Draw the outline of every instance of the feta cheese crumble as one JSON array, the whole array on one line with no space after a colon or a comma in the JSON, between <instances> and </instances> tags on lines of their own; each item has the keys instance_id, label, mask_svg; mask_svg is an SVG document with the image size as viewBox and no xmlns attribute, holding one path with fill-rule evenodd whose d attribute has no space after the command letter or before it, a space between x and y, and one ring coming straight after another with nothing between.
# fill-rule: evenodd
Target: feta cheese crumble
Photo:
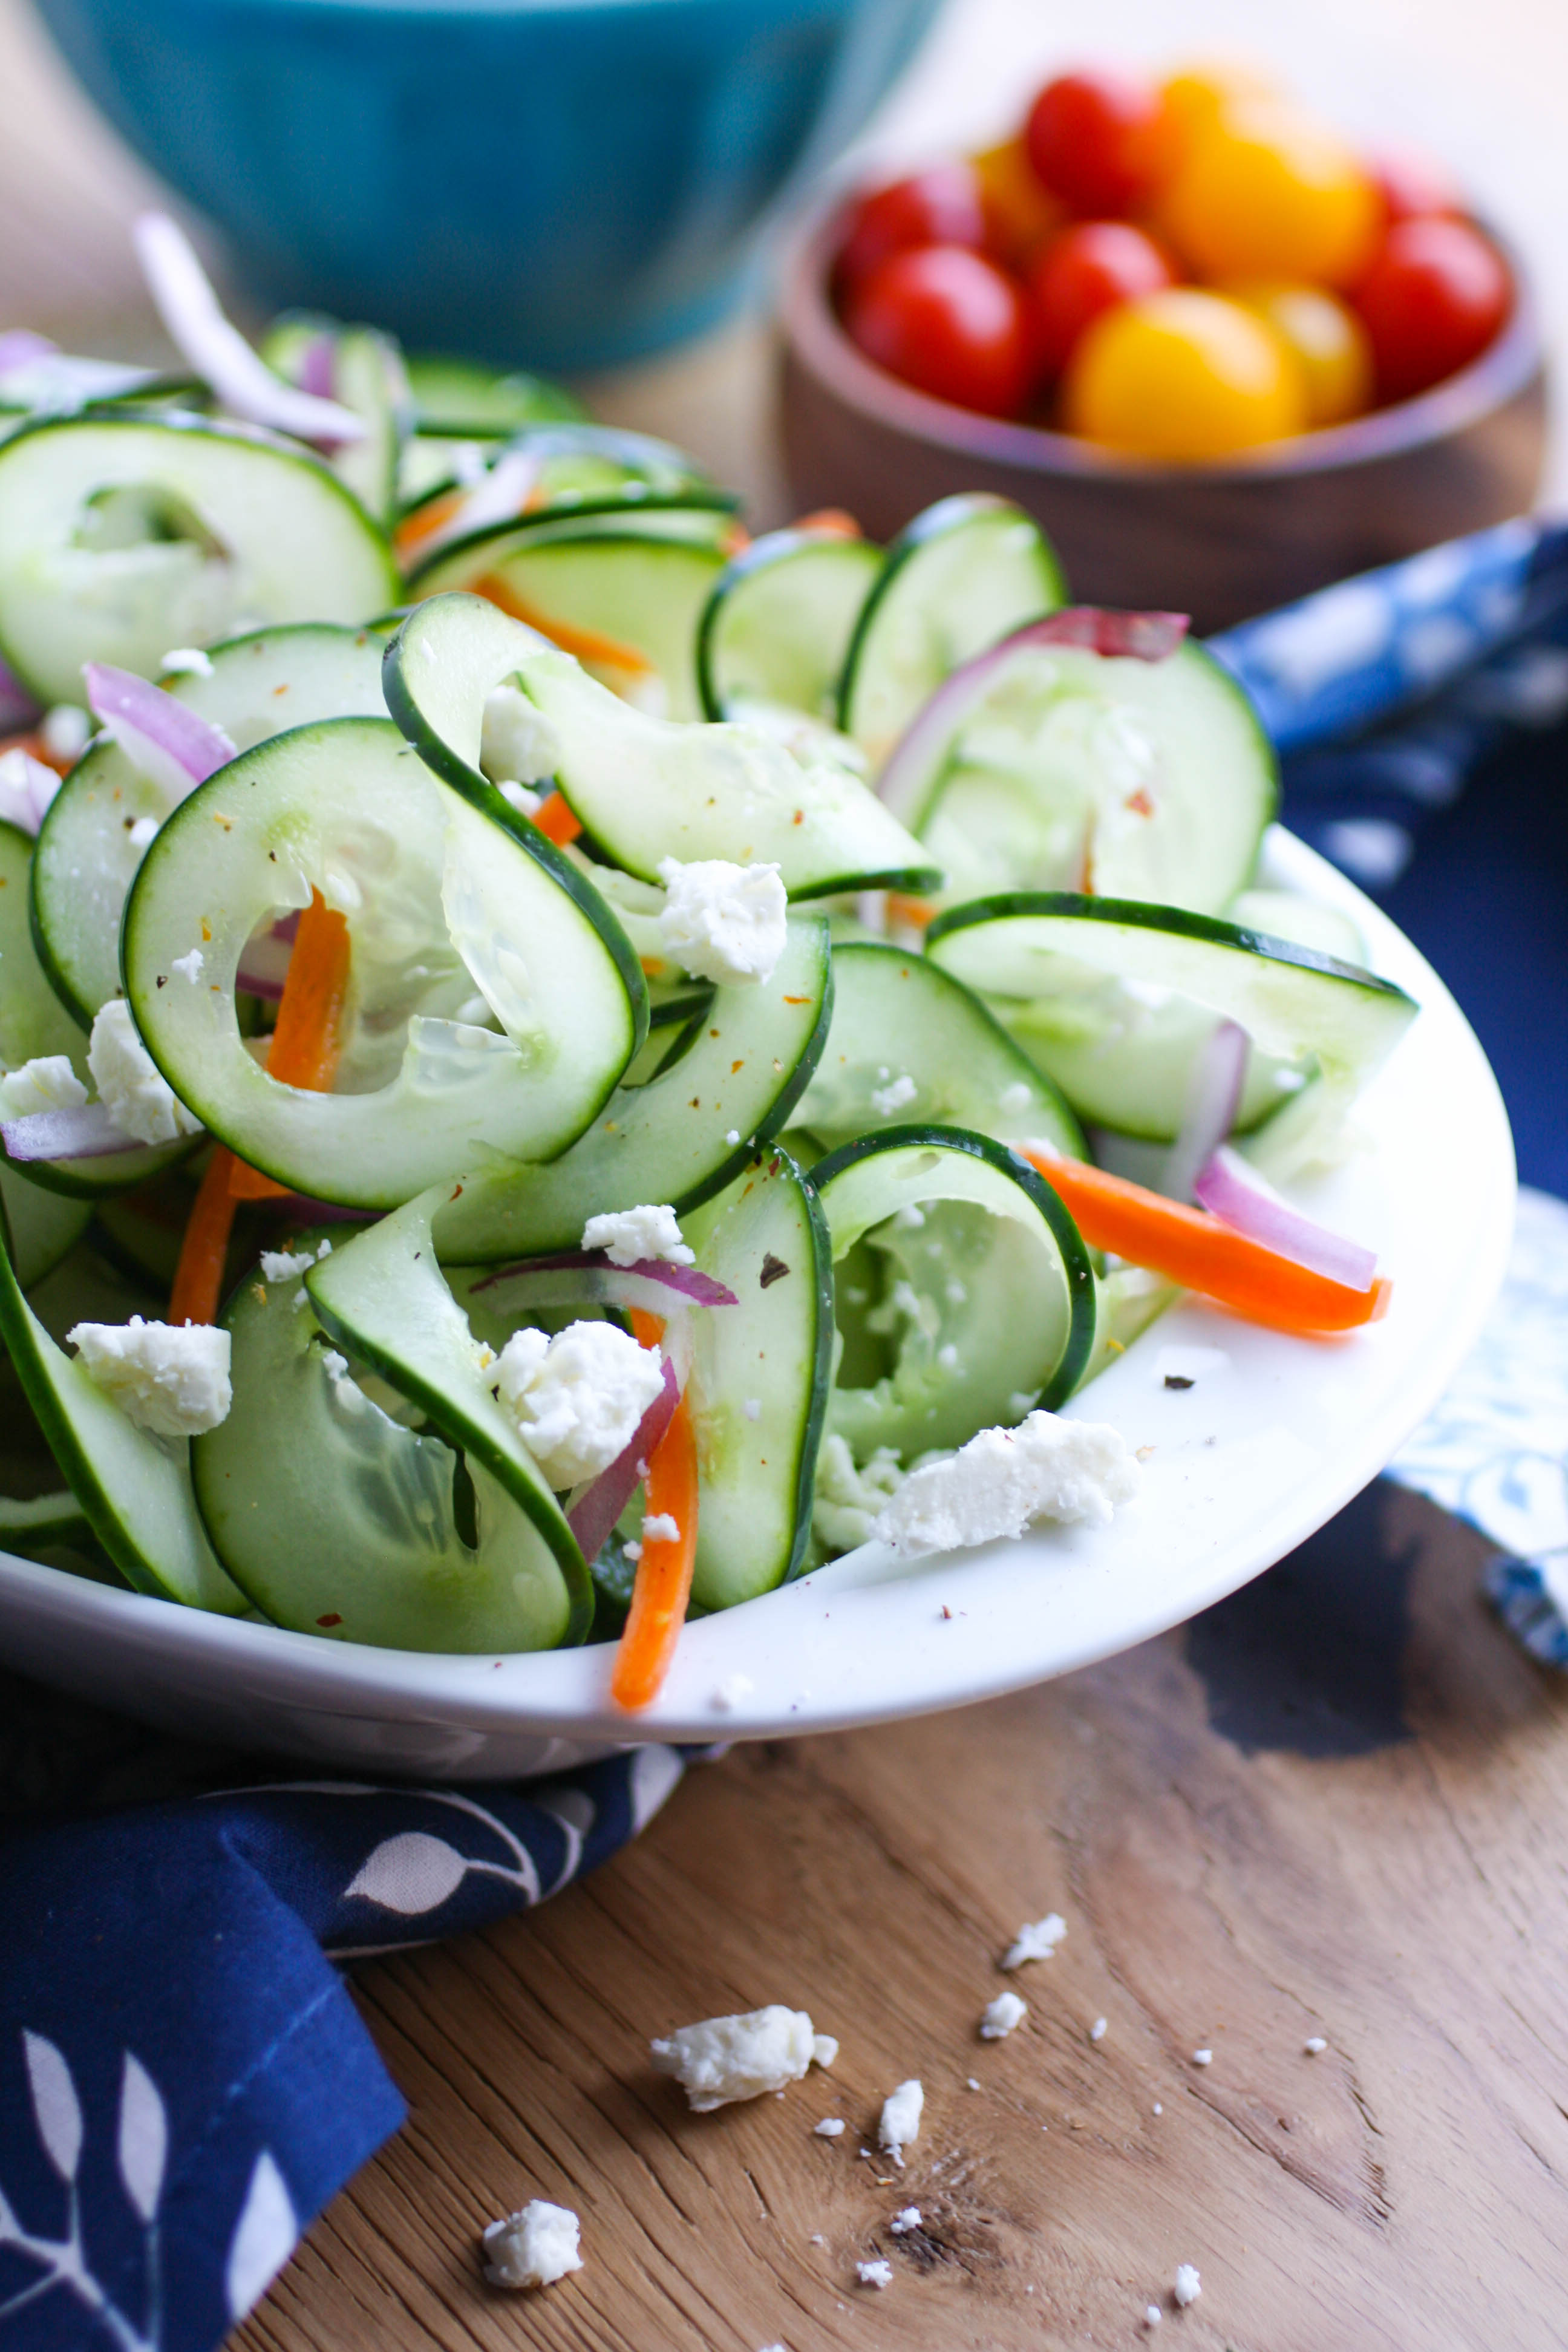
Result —
<instances>
[{"instance_id":1,"label":"feta cheese crumble","mask_svg":"<svg viewBox=\"0 0 1568 2352\"><path fill-rule=\"evenodd\" d=\"M742 866L720 859L682 862L667 856L658 868L668 895L659 920L663 949L689 973L724 984L763 982L772 976L785 946L787 898L777 863Z\"/></svg>"},{"instance_id":2,"label":"feta cheese crumble","mask_svg":"<svg viewBox=\"0 0 1568 2352\"><path fill-rule=\"evenodd\" d=\"M1005 1990L988 2004L983 2014L979 2029L981 2038L993 2041L1005 2038L1022 2021L1026 2013L1027 2004L1010 1990Z\"/></svg>"},{"instance_id":3,"label":"feta cheese crumble","mask_svg":"<svg viewBox=\"0 0 1568 2352\"><path fill-rule=\"evenodd\" d=\"M883 2259L857 2262L856 2268L858 2280L862 2286L880 2290L891 2285L893 2275L890 2264Z\"/></svg>"},{"instance_id":4,"label":"feta cheese crumble","mask_svg":"<svg viewBox=\"0 0 1568 2352\"><path fill-rule=\"evenodd\" d=\"M684 1243L673 1207L668 1204L647 1204L590 1216L584 1228L581 1247L585 1251L604 1251L612 1265L626 1268L643 1261L657 1260L685 1267L694 1264L694 1252Z\"/></svg>"},{"instance_id":5,"label":"feta cheese crumble","mask_svg":"<svg viewBox=\"0 0 1568 2352\"><path fill-rule=\"evenodd\" d=\"M815 2136L834 2138L843 2135L847 2127L844 2118L827 2117L819 2121L814 2127Z\"/></svg>"},{"instance_id":6,"label":"feta cheese crumble","mask_svg":"<svg viewBox=\"0 0 1568 2352\"><path fill-rule=\"evenodd\" d=\"M1206 2067L1213 2063L1213 2051L1205 2047L1192 2053L1192 2062L1195 2066Z\"/></svg>"},{"instance_id":7,"label":"feta cheese crumble","mask_svg":"<svg viewBox=\"0 0 1568 2352\"><path fill-rule=\"evenodd\" d=\"M879 2144L900 2167L902 2163L902 2150L918 2137L923 2108L923 2086L919 2079L910 2079L899 2085L884 2101L879 2125Z\"/></svg>"},{"instance_id":8,"label":"feta cheese crumble","mask_svg":"<svg viewBox=\"0 0 1568 2352\"><path fill-rule=\"evenodd\" d=\"M1092 2042L1098 2043L1104 2038L1108 2030L1108 2020L1102 2016L1095 2021L1089 2030L1089 2037Z\"/></svg>"},{"instance_id":9,"label":"feta cheese crumble","mask_svg":"<svg viewBox=\"0 0 1568 2352\"><path fill-rule=\"evenodd\" d=\"M840 2045L837 2037L816 2032L813 2039L813 2063L821 2069L829 2070L836 2064L838 2056Z\"/></svg>"},{"instance_id":10,"label":"feta cheese crumble","mask_svg":"<svg viewBox=\"0 0 1568 2352\"><path fill-rule=\"evenodd\" d=\"M1304 2053L1311 2055L1321 2054L1328 2047L1327 2040L1320 2036L1314 2036L1308 2039L1303 2045Z\"/></svg>"},{"instance_id":11,"label":"feta cheese crumble","mask_svg":"<svg viewBox=\"0 0 1568 2352\"><path fill-rule=\"evenodd\" d=\"M663 1383L662 1356L658 1349L646 1349L609 1322L575 1321L552 1338L531 1327L514 1332L497 1360L497 1392L547 1481L559 1492L605 1469L626 1449Z\"/></svg>"},{"instance_id":12,"label":"feta cheese crumble","mask_svg":"<svg viewBox=\"0 0 1568 2352\"><path fill-rule=\"evenodd\" d=\"M34 1116L52 1111L77 1108L86 1105L89 1091L72 1069L68 1057L63 1055L33 1057L0 1079L0 1116L7 1119Z\"/></svg>"},{"instance_id":13,"label":"feta cheese crumble","mask_svg":"<svg viewBox=\"0 0 1568 2352\"><path fill-rule=\"evenodd\" d=\"M165 676L181 675L209 677L214 674L214 666L207 653L203 649L192 646L178 646L166 651L163 656L159 666L161 674Z\"/></svg>"},{"instance_id":14,"label":"feta cheese crumble","mask_svg":"<svg viewBox=\"0 0 1568 2352\"><path fill-rule=\"evenodd\" d=\"M669 1513L658 1513L644 1517L641 1531L643 1541L672 1543L679 1540L681 1532L678 1521Z\"/></svg>"},{"instance_id":15,"label":"feta cheese crumble","mask_svg":"<svg viewBox=\"0 0 1568 2352\"><path fill-rule=\"evenodd\" d=\"M879 1517L906 1476L895 1451L879 1447L862 1467L858 1467L847 1440L836 1432L824 1436L818 1457L812 1524L816 1536L829 1549L842 1553L868 1539Z\"/></svg>"},{"instance_id":16,"label":"feta cheese crumble","mask_svg":"<svg viewBox=\"0 0 1568 2352\"><path fill-rule=\"evenodd\" d=\"M510 806L523 815L532 818L542 804L542 796L531 787L509 779L502 779L497 782L496 789Z\"/></svg>"},{"instance_id":17,"label":"feta cheese crumble","mask_svg":"<svg viewBox=\"0 0 1568 2352\"><path fill-rule=\"evenodd\" d=\"M905 1559L1019 1535L1034 1520L1103 1526L1137 1490L1142 1470L1121 1433L1109 1425L1065 1420L1044 1410L1036 1410L1014 1429L984 1430L954 1454L912 1471L880 1513L871 1532Z\"/></svg>"},{"instance_id":18,"label":"feta cheese crumble","mask_svg":"<svg viewBox=\"0 0 1568 2352\"><path fill-rule=\"evenodd\" d=\"M1028 1108L1034 1100L1034 1090L1026 1082L1017 1081L1005 1087L999 1097L999 1108L1004 1114L1010 1115L1021 1112Z\"/></svg>"},{"instance_id":19,"label":"feta cheese crumble","mask_svg":"<svg viewBox=\"0 0 1568 2352\"><path fill-rule=\"evenodd\" d=\"M502 787L509 782L529 788L553 777L561 754L560 737L546 718L519 688L507 683L493 688L484 702L479 761L487 777Z\"/></svg>"},{"instance_id":20,"label":"feta cheese crumble","mask_svg":"<svg viewBox=\"0 0 1568 2352\"><path fill-rule=\"evenodd\" d=\"M74 762L85 749L93 732L92 721L85 709L70 704L59 704L48 709L40 723L38 732L51 759Z\"/></svg>"},{"instance_id":21,"label":"feta cheese crumble","mask_svg":"<svg viewBox=\"0 0 1568 2352\"><path fill-rule=\"evenodd\" d=\"M583 2267L580 2251L580 2226L577 2215L570 2210L542 2200L532 2200L521 2210L488 2224L482 2234L485 2280L493 2284L517 2290L542 2288Z\"/></svg>"},{"instance_id":22,"label":"feta cheese crumble","mask_svg":"<svg viewBox=\"0 0 1568 2352\"><path fill-rule=\"evenodd\" d=\"M895 2235L907 2234L921 2226L921 2215L920 2208L910 2205L892 2217L889 2225L890 2232Z\"/></svg>"},{"instance_id":23,"label":"feta cheese crumble","mask_svg":"<svg viewBox=\"0 0 1568 2352\"><path fill-rule=\"evenodd\" d=\"M151 815L144 815L132 821L127 829L127 836L131 846L139 852L144 852L155 837L159 828L158 821Z\"/></svg>"},{"instance_id":24,"label":"feta cheese crumble","mask_svg":"<svg viewBox=\"0 0 1568 2352\"><path fill-rule=\"evenodd\" d=\"M916 1081L910 1074L901 1074L888 1085L873 1089L870 1095L870 1106L878 1117L891 1118L900 1109L914 1102L919 1091Z\"/></svg>"},{"instance_id":25,"label":"feta cheese crumble","mask_svg":"<svg viewBox=\"0 0 1568 2352\"><path fill-rule=\"evenodd\" d=\"M748 1422L755 1423L760 1421L762 1411L761 1400L753 1398L742 1400L742 1410L743 1416Z\"/></svg>"},{"instance_id":26,"label":"feta cheese crumble","mask_svg":"<svg viewBox=\"0 0 1568 2352\"><path fill-rule=\"evenodd\" d=\"M1005 1971L1011 1971L1031 1961L1051 1958L1067 1933L1067 1924L1060 1915L1051 1913L1040 1921L1023 1925L999 1964Z\"/></svg>"},{"instance_id":27,"label":"feta cheese crumble","mask_svg":"<svg viewBox=\"0 0 1568 2352\"><path fill-rule=\"evenodd\" d=\"M680 2082L693 2112L709 2113L725 2105L778 2091L805 2074L815 2057L815 2032L808 2014L774 2003L755 2011L715 2018L691 2024L650 2045L655 2070Z\"/></svg>"},{"instance_id":28,"label":"feta cheese crumble","mask_svg":"<svg viewBox=\"0 0 1568 2352\"><path fill-rule=\"evenodd\" d=\"M304 1274L318 1261L332 1254L331 1240L323 1240L316 1251L281 1251L261 1250L259 1261L264 1280L268 1282L281 1282Z\"/></svg>"},{"instance_id":29,"label":"feta cheese crumble","mask_svg":"<svg viewBox=\"0 0 1568 2352\"><path fill-rule=\"evenodd\" d=\"M722 1711L732 1712L739 1708L754 1689L752 1679L742 1672L735 1672L725 1678L714 1694L713 1705Z\"/></svg>"},{"instance_id":30,"label":"feta cheese crumble","mask_svg":"<svg viewBox=\"0 0 1568 2352\"><path fill-rule=\"evenodd\" d=\"M194 985L198 982L204 967L205 960L202 950L196 947L184 956L171 961L171 971L178 974Z\"/></svg>"},{"instance_id":31,"label":"feta cheese crumble","mask_svg":"<svg viewBox=\"0 0 1568 2352\"><path fill-rule=\"evenodd\" d=\"M1144 2325L1151 2328L1161 2325L1163 2321L1163 2312L1158 2305L1151 2304L1146 2306L1144 2314Z\"/></svg>"},{"instance_id":32,"label":"feta cheese crumble","mask_svg":"<svg viewBox=\"0 0 1568 2352\"><path fill-rule=\"evenodd\" d=\"M216 1327L189 1324L174 1326L134 1317L126 1324L79 1323L67 1335L87 1376L138 1426L169 1437L191 1436L219 1426L228 1413L232 1401L229 1333Z\"/></svg>"},{"instance_id":33,"label":"feta cheese crumble","mask_svg":"<svg viewBox=\"0 0 1568 2352\"><path fill-rule=\"evenodd\" d=\"M1174 2299L1179 2306L1185 2308L1197 2300L1201 2293L1201 2280L1198 2269L1191 2264L1180 2264L1176 2270L1173 2287Z\"/></svg>"},{"instance_id":34,"label":"feta cheese crumble","mask_svg":"<svg viewBox=\"0 0 1568 2352\"><path fill-rule=\"evenodd\" d=\"M144 1144L162 1143L201 1132L201 1124L177 1097L150 1056L136 1029L128 1002L117 997L103 1004L93 1024L86 1057L100 1099L119 1130Z\"/></svg>"}]
</instances>

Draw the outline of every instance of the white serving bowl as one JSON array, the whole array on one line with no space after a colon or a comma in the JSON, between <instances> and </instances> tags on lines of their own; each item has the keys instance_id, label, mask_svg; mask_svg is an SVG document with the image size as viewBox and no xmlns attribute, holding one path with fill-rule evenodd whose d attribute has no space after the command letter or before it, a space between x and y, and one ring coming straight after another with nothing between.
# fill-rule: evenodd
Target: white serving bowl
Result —
<instances>
[{"instance_id":1,"label":"white serving bowl","mask_svg":"<svg viewBox=\"0 0 1568 2352\"><path fill-rule=\"evenodd\" d=\"M633 1719L612 1705L606 1646L498 1657L408 1653L347 1644L188 1610L0 1554L0 1656L36 1678L188 1735L382 1774L473 1780L545 1773L641 1740L711 1742L837 1729L968 1704L1040 1682L1141 1642L1216 1601L1294 1549L1377 1475L1436 1400L1478 1334L1506 1266L1514 1195L1512 1141L1494 1079L1473 1034L1434 971L1393 924L1334 869L1278 827L1268 843L1264 879L1339 904L1361 925L1371 967L1409 990L1424 1009L1359 1108L1366 1146L1301 1200L1327 1222L1377 1248L1394 1291L1384 1322L1340 1340L1305 1341L1244 1325L1195 1300L1168 1312L1067 1411L1115 1425L1148 1454L1142 1496L1105 1529L1047 1530L907 1567L870 1544L787 1588L689 1627L659 1701ZM1166 1350L1218 1350L1187 1391L1164 1389Z\"/></svg>"}]
</instances>

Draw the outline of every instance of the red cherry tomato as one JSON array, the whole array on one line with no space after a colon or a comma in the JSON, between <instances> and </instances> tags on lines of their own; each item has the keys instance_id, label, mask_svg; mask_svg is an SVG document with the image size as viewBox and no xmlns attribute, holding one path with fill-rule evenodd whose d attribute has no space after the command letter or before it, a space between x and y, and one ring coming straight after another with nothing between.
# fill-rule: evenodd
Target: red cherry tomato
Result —
<instances>
[{"instance_id":1,"label":"red cherry tomato","mask_svg":"<svg viewBox=\"0 0 1568 2352\"><path fill-rule=\"evenodd\" d=\"M850 293L844 314L847 333L865 354L891 373L933 396L984 414L1007 417L1021 411L1035 372L1023 290L996 265L965 247L931 246L889 256Z\"/></svg>"},{"instance_id":2,"label":"red cherry tomato","mask_svg":"<svg viewBox=\"0 0 1568 2352\"><path fill-rule=\"evenodd\" d=\"M1465 205L1458 186L1439 162L1416 150L1391 150L1368 158L1366 171L1380 198L1388 225L1420 217L1463 215Z\"/></svg>"},{"instance_id":3,"label":"red cherry tomato","mask_svg":"<svg viewBox=\"0 0 1568 2352\"><path fill-rule=\"evenodd\" d=\"M1354 296L1372 343L1380 400L1395 402L1423 392L1474 360L1494 338L1510 310L1511 289L1508 270L1496 250L1479 232L1462 221L1426 217L1396 223Z\"/></svg>"},{"instance_id":4,"label":"red cherry tomato","mask_svg":"<svg viewBox=\"0 0 1568 2352\"><path fill-rule=\"evenodd\" d=\"M971 163L962 159L942 163L872 192L856 205L847 233L837 257L835 274L841 299L891 254L931 244L980 248L986 243L988 225L980 178Z\"/></svg>"},{"instance_id":5,"label":"red cherry tomato","mask_svg":"<svg viewBox=\"0 0 1568 2352\"><path fill-rule=\"evenodd\" d=\"M1154 193L1174 162L1175 122L1156 86L1133 77L1104 69L1067 74L1048 83L1035 100L1024 133L1030 160L1043 184L1081 214L1115 215L1125 213Z\"/></svg>"},{"instance_id":6,"label":"red cherry tomato","mask_svg":"<svg viewBox=\"0 0 1568 2352\"><path fill-rule=\"evenodd\" d=\"M1059 372L1081 332L1100 313L1122 302L1174 284L1175 275L1162 249L1143 231L1121 221L1085 222L1066 229L1053 240L1037 264L1031 277L1037 354L1044 370Z\"/></svg>"}]
</instances>

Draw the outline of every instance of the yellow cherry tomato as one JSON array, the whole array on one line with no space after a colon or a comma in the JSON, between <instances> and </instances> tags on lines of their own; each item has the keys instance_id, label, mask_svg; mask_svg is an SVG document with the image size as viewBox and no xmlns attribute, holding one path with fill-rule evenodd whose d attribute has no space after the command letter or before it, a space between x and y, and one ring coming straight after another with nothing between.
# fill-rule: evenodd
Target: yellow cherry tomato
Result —
<instances>
[{"instance_id":1,"label":"yellow cherry tomato","mask_svg":"<svg viewBox=\"0 0 1568 2352\"><path fill-rule=\"evenodd\" d=\"M1256 312L1220 295L1192 288L1171 288L1103 312L1081 336L1069 360L1062 391L1066 429L1129 454L1159 460L1196 462L1215 460L1300 432L1306 424L1306 401L1300 369L1279 336Z\"/></svg>"},{"instance_id":2,"label":"yellow cherry tomato","mask_svg":"<svg viewBox=\"0 0 1568 2352\"><path fill-rule=\"evenodd\" d=\"M1021 135L1015 137L969 158L981 187L990 245L999 257L1022 271L1067 219L1067 208L1044 187L1029 162Z\"/></svg>"},{"instance_id":3,"label":"yellow cherry tomato","mask_svg":"<svg viewBox=\"0 0 1568 2352\"><path fill-rule=\"evenodd\" d=\"M1305 393L1308 427L1318 428L1340 423L1360 415L1373 404L1374 373L1370 339L1359 316L1344 302L1323 288L1264 282L1233 284L1223 290L1267 320L1291 351L1300 367Z\"/></svg>"},{"instance_id":4,"label":"yellow cherry tomato","mask_svg":"<svg viewBox=\"0 0 1568 2352\"><path fill-rule=\"evenodd\" d=\"M1168 114L1177 127L1184 149L1200 131L1209 128L1232 108L1249 103L1276 103L1279 88L1260 65L1240 58L1213 58L1197 61L1173 74L1163 83L1162 92Z\"/></svg>"},{"instance_id":5,"label":"yellow cherry tomato","mask_svg":"<svg viewBox=\"0 0 1568 2352\"><path fill-rule=\"evenodd\" d=\"M1352 284L1371 259L1380 230L1380 207L1374 189L1352 152L1331 131L1299 112L1254 102L1230 106L1195 133L1160 206L1159 226L1202 278L1220 281L1245 278L1314 280L1335 287Z\"/></svg>"}]
</instances>

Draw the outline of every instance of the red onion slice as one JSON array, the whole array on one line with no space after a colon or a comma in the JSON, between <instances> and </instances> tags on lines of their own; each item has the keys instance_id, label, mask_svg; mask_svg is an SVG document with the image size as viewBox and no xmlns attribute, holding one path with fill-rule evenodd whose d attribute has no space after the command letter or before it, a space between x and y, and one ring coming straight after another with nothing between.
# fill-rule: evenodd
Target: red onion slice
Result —
<instances>
[{"instance_id":1,"label":"red onion slice","mask_svg":"<svg viewBox=\"0 0 1568 2352\"><path fill-rule=\"evenodd\" d=\"M926 701L889 756L875 789L906 823L921 815L930 782L969 713L990 690L1000 674L1021 652L1052 645L1079 647L1107 656L1158 661L1175 652L1189 627L1186 616L1173 614L1114 612L1090 607L1068 607L1026 625L955 669Z\"/></svg>"},{"instance_id":2,"label":"red onion slice","mask_svg":"<svg viewBox=\"0 0 1568 2352\"><path fill-rule=\"evenodd\" d=\"M89 708L139 770L179 801L236 755L236 748L223 730L200 718L169 693L130 672L106 665L89 662L83 667Z\"/></svg>"},{"instance_id":3,"label":"red onion slice","mask_svg":"<svg viewBox=\"0 0 1568 2352\"><path fill-rule=\"evenodd\" d=\"M36 1161L93 1158L145 1149L138 1139L117 1129L107 1108L100 1102L78 1107L47 1110L5 1121L0 1128L6 1157L19 1164Z\"/></svg>"},{"instance_id":4,"label":"red onion slice","mask_svg":"<svg viewBox=\"0 0 1568 2352\"><path fill-rule=\"evenodd\" d=\"M165 328L183 357L236 417L289 434L304 441L335 446L362 441L366 431L362 420L345 406L291 386L268 369L223 312L215 291L184 231L167 215L148 212L133 222L132 237L144 276Z\"/></svg>"},{"instance_id":5,"label":"red onion slice","mask_svg":"<svg viewBox=\"0 0 1568 2352\"><path fill-rule=\"evenodd\" d=\"M666 1433L679 1399L681 1386L668 1354L663 1360L663 1386L644 1414L631 1441L614 1463L585 1486L567 1511L568 1522L585 1558L592 1562L603 1547L642 1479L643 1468Z\"/></svg>"},{"instance_id":6,"label":"red onion slice","mask_svg":"<svg viewBox=\"0 0 1568 2352\"><path fill-rule=\"evenodd\" d=\"M1200 1204L1223 1222L1279 1255L1354 1291L1367 1292L1375 1279L1377 1255L1302 1215L1278 1196L1255 1170L1230 1147L1221 1145L1197 1176L1193 1191Z\"/></svg>"},{"instance_id":7,"label":"red onion slice","mask_svg":"<svg viewBox=\"0 0 1568 2352\"><path fill-rule=\"evenodd\" d=\"M335 341L329 333L312 337L304 350L300 371L300 389L313 397L331 401L335 393Z\"/></svg>"},{"instance_id":8,"label":"red onion slice","mask_svg":"<svg viewBox=\"0 0 1568 2352\"><path fill-rule=\"evenodd\" d=\"M17 745L0 754L0 819L35 836L62 782L58 772Z\"/></svg>"},{"instance_id":9,"label":"red onion slice","mask_svg":"<svg viewBox=\"0 0 1568 2352\"><path fill-rule=\"evenodd\" d=\"M9 374L51 355L58 350L58 346L47 337L26 329L17 329L0 332L0 390L4 389L4 379Z\"/></svg>"},{"instance_id":10,"label":"red onion slice","mask_svg":"<svg viewBox=\"0 0 1568 2352\"><path fill-rule=\"evenodd\" d=\"M5 665L0 660L0 733L7 733L30 728L41 715L40 708Z\"/></svg>"},{"instance_id":11,"label":"red onion slice","mask_svg":"<svg viewBox=\"0 0 1568 2352\"><path fill-rule=\"evenodd\" d=\"M1174 1201L1190 1202L1198 1176L1230 1134L1236 1119L1245 1080L1249 1043L1247 1032L1234 1021L1221 1020L1215 1024L1196 1057L1191 1073L1181 1128L1165 1161L1161 1189Z\"/></svg>"},{"instance_id":12,"label":"red onion slice","mask_svg":"<svg viewBox=\"0 0 1568 2352\"><path fill-rule=\"evenodd\" d=\"M642 1260L624 1268L612 1265L604 1252L563 1252L496 1270L474 1286L476 1294L505 1282L529 1288L541 1303L560 1303L579 1297L659 1313L669 1313L673 1302L667 1293L693 1305L718 1307L740 1303L734 1292L698 1268L677 1265L660 1259ZM578 1278L563 1286L561 1276Z\"/></svg>"},{"instance_id":13,"label":"red onion slice","mask_svg":"<svg viewBox=\"0 0 1568 2352\"><path fill-rule=\"evenodd\" d=\"M280 1002L292 955L292 942L279 939L274 927L249 939L241 958L236 980L236 988L267 1001Z\"/></svg>"}]
</instances>

